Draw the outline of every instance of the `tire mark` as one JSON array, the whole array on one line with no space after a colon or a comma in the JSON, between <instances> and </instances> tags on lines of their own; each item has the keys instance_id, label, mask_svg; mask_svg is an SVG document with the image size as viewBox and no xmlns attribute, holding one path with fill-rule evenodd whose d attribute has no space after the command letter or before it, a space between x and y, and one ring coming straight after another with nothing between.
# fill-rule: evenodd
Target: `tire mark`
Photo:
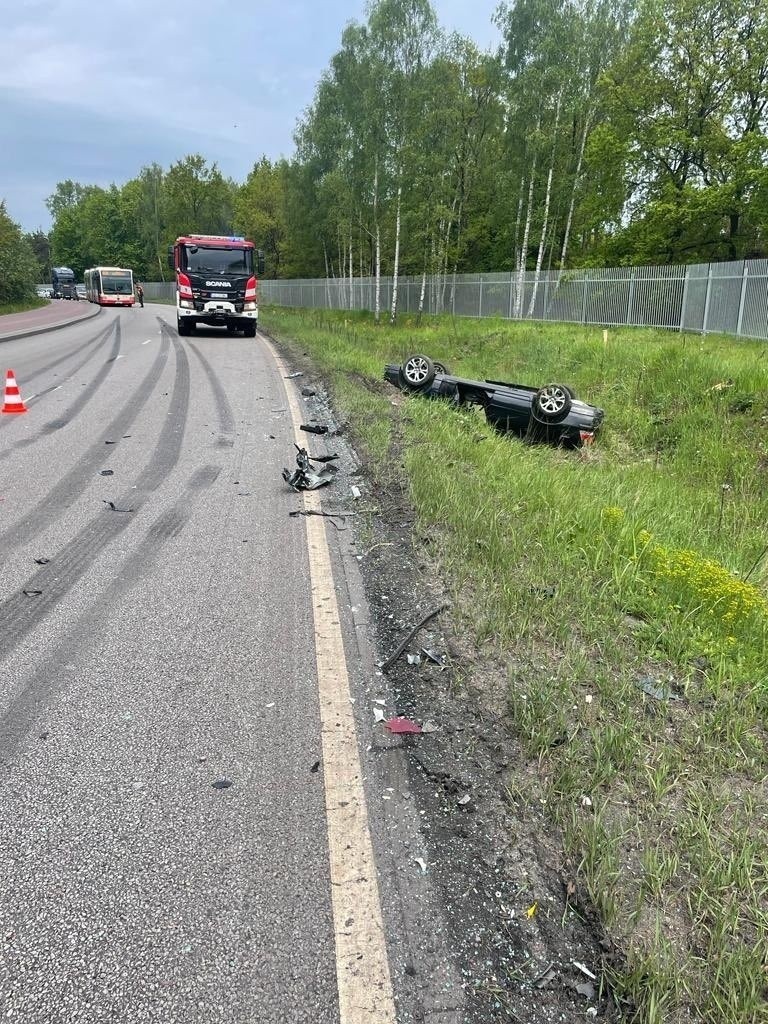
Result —
<instances>
[{"instance_id":1,"label":"tire mark","mask_svg":"<svg viewBox=\"0 0 768 1024\"><path fill-rule=\"evenodd\" d=\"M60 429L77 416L91 399L111 371L121 348L121 321L115 320L115 335L109 359L103 365L93 379L83 390L78 399L74 401L61 418L49 422L43 425L42 432L48 434Z\"/></svg>"},{"instance_id":2,"label":"tire mark","mask_svg":"<svg viewBox=\"0 0 768 1024\"><path fill-rule=\"evenodd\" d=\"M170 339L165 336L148 372L120 411L108 425L91 448L83 455L69 472L23 517L0 534L0 549L8 550L15 545L26 541L56 520L62 508L70 504L74 493L81 493L90 482L95 469L111 457L111 452L104 442L114 435L121 436L132 423L148 400L166 364L170 348Z\"/></svg>"},{"instance_id":3,"label":"tire mark","mask_svg":"<svg viewBox=\"0 0 768 1024\"><path fill-rule=\"evenodd\" d=\"M214 395L219 422L220 435L217 441L217 447L234 447L235 420L232 408L225 390L218 376L207 359L203 356L194 343L190 342L188 346L200 363L207 377Z\"/></svg>"},{"instance_id":4,"label":"tire mark","mask_svg":"<svg viewBox=\"0 0 768 1024\"><path fill-rule=\"evenodd\" d=\"M48 659L48 665L39 669L10 703L0 718L0 762L8 763L16 750L28 734L34 722L53 698L66 684L60 672L51 671L50 665L64 665L75 661L82 650L82 636L98 634L103 618L103 607L124 601L128 593L153 568L159 553L167 542L181 533L193 513L195 497L216 481L222 467L218 465L206 465L197 470L188 481L184 492L175 505L158 516L150 526L144 538L133 553L123 564L121 572L113 578L98 603L82 613L57 642L55 654ZM41 583L49 584L50 577L41 572L36 574ZM28 604L34 604L34 599L26 598ZM34 607L40 608L39 601Z\"/></svg>"},{"instance_id":5,"label":"tire mark","mask_svg":"<svg viewBox=\"0 0 768 1024\"><path fill-rule=\"evenodd\" d=\"M127 528L133 517L115 514L106 510L88 522L56 558L50 569L46 567L34 573L23 585L22 589L0 604L0 647L6 655L39 624L93 563L104 548ZM187 355L176 339L176 371L170 408L150 460L138 480L136 487L118 497L114 503L120 508L131 508L137 513L146 499L166 478L178 460L189 406L189 366ZM29 597L23 591L42 591L39 596Z\"/></svg>"},{"instance_id":6,"label":"tire mark","mask_svg":"<svg viewBox=\"0 0 768 1024\"><path fill-rule=\"evenodd\" d=\"M114 323L110 323L108 326L68 353L46 364L45 368L29 376L26 381L31 382L56 367L69 360L92 345L96 348L105 340L114 329ZM76 373L91 360L92 353L90 353L69 371L70 376ZM37 393L36 398L41 398L51 393L62 385L56 384ZM8 420L0 420L0 427L11 425Z\"/></svg>"},{"instance_id":7,"label":"tire mark","mask_svg":"<svg viewBox=\"0 0 768 1024\"><path fill-rule=\"evenodd\" d=\"M15 452L36 443L42 436L50 434L66 426L82 409L91 399L111 370L113 361L121 346L121 336L120 321L115 321L108 330L115 333L111 351L112 358L105 363L93 379L78 397L63 414L61 418L50 421L42 426L36 433L29 437L22 438L0 451L0 460L5 459ZM85 365L90 359L90 354L81 365Z\"/></svg>"}]
</instances>

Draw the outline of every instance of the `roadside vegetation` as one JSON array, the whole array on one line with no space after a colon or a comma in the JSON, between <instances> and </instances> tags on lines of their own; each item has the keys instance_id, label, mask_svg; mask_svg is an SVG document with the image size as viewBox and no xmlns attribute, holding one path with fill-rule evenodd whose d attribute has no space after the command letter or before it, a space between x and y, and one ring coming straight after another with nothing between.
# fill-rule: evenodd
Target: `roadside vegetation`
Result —
<instances>
[{"instance_id":1,"label":"roadside vegetation","mask_svg":"<svg viewBox=\"0 0 768 1024\"><path fill-rule=\"evenodd\" d=\"M768 757L765 728L768 696L768 363L764 344L645 330L604 331L579 326L441 319L377 329L368 315L266 308L261 321L276 338L309 354L331 383L337 406L347 420L383 498L391 484L406 482L416 514L415 538L441 563L457 626L507 681L507 712L530 761L506 780L508 800L520 807L542 800L579 868L579 881L624 957L609 978L630 1019L655 1024L694 1020L722 1024L767 1022L768 878ZM478 410L458 411L442 403L401 397L381 380L384 365L417 351L441 358L456 374L540 385L553 379L573 386L579 396L606 410L605 424L595 446L571 453L494 435Z\"/></svg>"},{"instance_id":2,"label":"roadside vegetation","mask_svg":"<svg viewBox=\"0 0 768 1024\"><path fill-rule=\"evenodd\" d=\"M4 202L0 200L0 315L8 313L19 312L45 305L45 301L36 297L35 286L38 280L39 268L33 249L28 240L23 236L19 227L8 215Z\"/></svg>"}]
</instances>

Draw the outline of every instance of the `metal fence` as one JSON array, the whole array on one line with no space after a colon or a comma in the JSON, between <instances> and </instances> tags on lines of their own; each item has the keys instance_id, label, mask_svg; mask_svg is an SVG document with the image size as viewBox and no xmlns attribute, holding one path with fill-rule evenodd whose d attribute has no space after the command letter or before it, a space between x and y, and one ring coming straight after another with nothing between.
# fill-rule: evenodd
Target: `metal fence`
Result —
<instances>
[{"instance_id":1,"label":"metal fence","mask_svg":"<svg viewBox=\"0 0 768 1024\"><path fill-rule=\"evenodd\" d=\"M418 312L424 286L423 311L429 314L449 313L457 316L560 321L597 325L649 326L704 333L720 332L738 336L768 339L768 259L696 265L555 271L542 272L537 279L535 272L474 274L427 278L425 288L421 277L400 277L398 284L398 311L405 314ZM284 306L373 311L375 302L375 278L371 278L260 281L260 301ZM393 278L381 278L380 297L382 316L386 316L391 306Z\"/></svg>"}]
</instances>

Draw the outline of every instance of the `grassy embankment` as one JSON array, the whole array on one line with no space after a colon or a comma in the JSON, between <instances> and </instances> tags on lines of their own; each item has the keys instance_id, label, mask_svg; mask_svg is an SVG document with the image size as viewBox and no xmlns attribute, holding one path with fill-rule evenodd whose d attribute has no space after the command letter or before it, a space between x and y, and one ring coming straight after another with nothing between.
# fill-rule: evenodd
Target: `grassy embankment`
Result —
<instances>
[{"instance_id":1,"label":"grassy embankment","mask_svg":"<svg viewBox=\"0 0 768 1024\"><path fill-rule=\"evenodd\" d=\"M23 312L48 305L49 300L35 297L23 302L0 304L0 316L10 314Z\"/></svg>"},{"instance_id":2,"label":"grassy embankment","mask_svg":"<svg viewBox=\"0 0 768 1024\"><path fill-rule=\"evenodd\" d=\"M531 760L523 782L518 774L508 779L508 798L519 807L544 798L606 927L626 954L626 969L613 978L614 990L648 1024L695 1020L724 1024L767 1021L768 912L766 711L768 702L768 348L762 343L643 330L611 331L606 346L600 328L444 319L375 329L369 316L265 308L261 323L280 340L295 339L327 375L375 480L385 486L390 474L404 472L418 519L416 531L432 541L454 596L455 621L507 673L509 714ZM558 379L607 412L603 431L594 449L566 453L493 435L477 410L466 413L415 398L395 407L386 389L376 389L385 364L416 350L441 358L458 374L539 384ZM656 700L638 685L643 679L681 698ZM402 469L388 462L394 437L401 448Z\"/></svg>"}]
</instances>

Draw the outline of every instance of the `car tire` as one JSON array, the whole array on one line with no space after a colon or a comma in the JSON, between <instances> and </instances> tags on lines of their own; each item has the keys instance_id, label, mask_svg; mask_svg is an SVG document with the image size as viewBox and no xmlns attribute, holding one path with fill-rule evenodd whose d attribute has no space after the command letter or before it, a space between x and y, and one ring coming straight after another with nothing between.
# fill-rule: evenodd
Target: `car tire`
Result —
<instances>
[{"instance_id":1,"label":"car tire","mask_svg":"<svg viewBox=\"0 0 768 1024\"><path fill-rule=\"evenodd\" d=\"M551 383L539 389L532 400L531 410L533 418L540 422L546 423L559 420L565 417L570 411L574 397L569 388L564 385L556 383Z\"/></svg>"},{"instance_id":2,"label":"car tire","mask_svg":"<svg viewBox=\"0 0 768 1024\"><path fill-rule=\"evenodd\" d=\"M451 372L447 365L439 361L433 361L434 366L436 374L444 375L450 375Z\"/></svg>"},{"instance_id":3,"label":"car tire","mask_svg":"<svg viewBox=\"0 0 768 1024\"><path fill-rule=\"evenodd\" d=\"M244 337L255 338L257 331L255 324L250 324L246 326L243 332Z\"/></svg>"},{"instance_id":4,"label":"car tire","mask_svg":"<svg viewBox=\"0 0 768 1024\"><path fill-rule=\"evenodd\" d=\"M189 321L185 318L177 318L177 331L180 336L188 336L190 333L190 325Z\"/></svg>"},{"instance_id":5,"label":"car tire","mask_svg":"<svg viewBox=\"0 0 768 1024\"><path fill-rule=\"evenodd\" d=\"M415 354L408 357L401 366L400 373L400 381L407 390L420 390L429 386L434 380L436 373L434 364L429 357L419 354Z\"/></svg>"}]
</instances>

